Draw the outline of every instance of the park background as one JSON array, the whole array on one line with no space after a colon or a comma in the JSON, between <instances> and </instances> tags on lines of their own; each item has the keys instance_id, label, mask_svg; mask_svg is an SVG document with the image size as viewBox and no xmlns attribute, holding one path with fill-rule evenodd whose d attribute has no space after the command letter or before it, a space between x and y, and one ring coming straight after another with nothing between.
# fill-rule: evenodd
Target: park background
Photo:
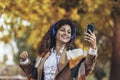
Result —
<instances>
[{"instance_id":1,"label":"park background","mask_svg":"<svg viewBox=\"0 0 120 80\"><path fill-rule=\"evenodd\" d=\"M75 24L77 28L77 35L75 41L76 46L83 48L83 44L86 51L88 47L84 42L84 39L83 39L86 28L86 25L90 23L95 23L95 31L94 31L97 37L98 55L97 63L96 64L95 69L92 74L87 77L87 80L120 80L120 0L0 0L0 80L26 80L26 77L22 70L20 69L19 64L19 55L22 51L26 50L29 54L31 59L34 60L37 55L37 44L41 41L42 37L52 24L58 20L64 18L70 18Z\"/></svg>"}]
</instances>

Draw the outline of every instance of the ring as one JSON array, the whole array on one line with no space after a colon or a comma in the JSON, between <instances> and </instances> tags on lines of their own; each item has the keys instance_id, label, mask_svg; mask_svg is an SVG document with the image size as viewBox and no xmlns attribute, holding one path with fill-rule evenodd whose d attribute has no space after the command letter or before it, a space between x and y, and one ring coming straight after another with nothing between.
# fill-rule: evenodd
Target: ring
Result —
<instances>
[{"instance_id":1,"label":"ring","mask_svg":"<svg viewBox=\"0 0 120 80\"><path fill-rule=\"evenodd\" d=\"M90 37L90 40L92 40L94 39Z\"/></svg>"},{"instance_id":2,"label":"ring","mask_svg":"<svg viewBox=\"0 0 120 80\"><path fill-rule=\"evenodd\" d=\"M90 35L89 38L90 39L91 39Z\"/></svg>"}]
</instances>

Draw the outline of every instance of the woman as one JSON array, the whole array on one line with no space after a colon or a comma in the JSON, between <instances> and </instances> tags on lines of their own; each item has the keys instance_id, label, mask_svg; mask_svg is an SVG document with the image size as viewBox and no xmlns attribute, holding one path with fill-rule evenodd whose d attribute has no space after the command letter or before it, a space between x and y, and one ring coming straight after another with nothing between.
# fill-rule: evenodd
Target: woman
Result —
<instances>
[{"instance_id":1,"label":"woman","mask_svg":"<svg viewBox=\"0 0 120 80\"><path fill-rule=\"evenodd\" d=\"M20 60L20 65L23 70L27 75L27 76L29 79L42 80L85 80L85 76L89 74L93 69L97 55L96 42L96 37L94 33L92 33L89 29L90 34L86 33L85 34L85 41L89 42L90 44L90 48L88 52L87 56L85 56L85 52L81 49L74 49L73 43L76 33L76 29L73 23L68 19L63 19L58 21L54 24L52 26L44 36L38 47L39 55L34 65L29 59L28 53L25 51L24 51L20 54L21 62Z\"/></svg>"}]
</instances>

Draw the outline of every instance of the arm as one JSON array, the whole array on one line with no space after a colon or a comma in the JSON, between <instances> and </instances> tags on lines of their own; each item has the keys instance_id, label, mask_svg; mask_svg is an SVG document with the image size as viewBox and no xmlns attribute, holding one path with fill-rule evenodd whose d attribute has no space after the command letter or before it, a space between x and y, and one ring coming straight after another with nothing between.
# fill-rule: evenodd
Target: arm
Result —
<instances>
[{"instance_id":1,"label":"arm","mask_svg":"<svg viewBox=\"0 0 120 80\"><path fill-rule=\"evenodd\" d=\"M97 49L95 50L91 48L90 48L86 58L85 61L85 71L86 75L87 75L93 71L96 61L97 57Z\"/></svg>"},{"instance_id":2,"label":"arm","mask_svg":"<svg viewBox=\"0 0 120 80\"><path fill-rule=\"evenodd\" d=\"M27 51L23 51L20 55L20 66L24 72L25 72L28 78L32 77L32 73L33 67L34 66L32 62L30 61Z\"/></svg>"},{"instance_id":3,"label":"arm","mask_svg":"<svg viewBox=\"0 0 120 80\"><path fill-rule=\"evenodd\" d=\"M31 78L32 77L32 73L33 67L34 66L32 62L28 59L24 60L26 61L21 61L20 59L20 64L19 65L23 71L24 71L28 78Z\"/></svg>"},{"instance_id":4,"label":"arm","mask_svg":"<svg viewBox=\"0 0 120 80\"><path fill-rule=\"evenodd\" d=\"M85 41L89 42L90 46L90 47L89 51L85 60L85 71L86 75L90 73L90 71L91 73L94 68L97 56L97 52L96 41L96 37L94 33L92 33L89 29L90 34L86 33L85 34Z\"/></svg>"}]
</instances>

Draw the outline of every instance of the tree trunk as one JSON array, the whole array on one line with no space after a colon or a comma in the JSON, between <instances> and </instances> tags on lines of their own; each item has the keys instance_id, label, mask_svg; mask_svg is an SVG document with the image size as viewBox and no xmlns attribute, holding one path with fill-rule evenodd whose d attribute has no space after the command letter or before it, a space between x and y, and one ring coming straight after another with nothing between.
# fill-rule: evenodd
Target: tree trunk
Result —
<instances>
[{"instance_id":1,"label":"tree trunk","mask_svg":"<svg viewBox=\"0 0 120 80\"><path fill-rule=\"evenodd\" d=\"M112 52L111 65L110 80L120 80L120 5L119 5L115 7L114 5L114 10L112 14L113 19L114 23L113 35L112 40Z\"/></svg>"}]
</instances>

